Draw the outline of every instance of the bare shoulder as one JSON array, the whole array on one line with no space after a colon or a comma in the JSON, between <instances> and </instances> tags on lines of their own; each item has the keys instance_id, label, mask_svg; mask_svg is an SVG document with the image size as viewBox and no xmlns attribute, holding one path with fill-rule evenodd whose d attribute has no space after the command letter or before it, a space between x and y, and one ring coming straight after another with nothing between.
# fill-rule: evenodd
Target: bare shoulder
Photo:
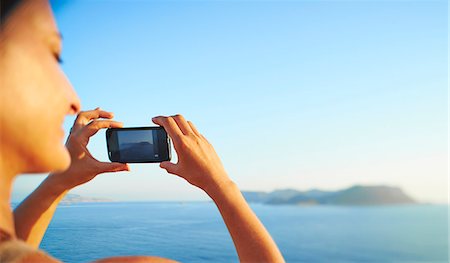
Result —
<instances>
[{"instance_id":1,"label":"bare shoulder","mask_svg":"<svg viewBox=\"0 0 450 263\"><path fill-rule=\"evenodd\" d=\"M45 253L44 251L38 250L30 246L24 242L20 240L15 239L11 239L0 243L0 262L5 263L9 262L22 263L34 262L45 263L62 263L58 260Z\"/></svg>"},{"instance_id":2,"label":"bare shoulder","mask_svg":"<svg viewBox=\"0 0 450 263\"><path fill-rule=\"evenodd\" d=\"M34 262L47 263L60 263L62 262L41 252L36 252L34 253L30 253L27 255L13 262L20 263L30 263Z\"/></svg>"},{"instance_id":3,"label":"bare shoulder","mask_svg":"<svg viewBox=\"0 0 450 263\"><path fill-rule=\"evenodd\" d=\"M165 258L154 256L122 256L120 257L114 257L102 259L96 261L93 263L150 263L148 262L155 263L170 263L179 262L177 261Z\"/></svg>"}]
</instances>

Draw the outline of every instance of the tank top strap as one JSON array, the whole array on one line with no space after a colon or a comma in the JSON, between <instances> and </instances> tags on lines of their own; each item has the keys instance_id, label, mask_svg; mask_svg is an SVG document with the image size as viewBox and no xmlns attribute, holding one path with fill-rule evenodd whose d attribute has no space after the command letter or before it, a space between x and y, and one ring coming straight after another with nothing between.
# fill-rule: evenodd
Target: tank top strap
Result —
<instances>
[{"instance_id":1,"label":"tank top strap","mask_svg":"<svg viewBox=\"0 0 450 263\"><path fill-rule=\"evenodd\" d=\"M7 241L11 239L11 235L10 234L6 232L1 229L0 230L0 243Z\"/></svg>"},{"instance_id":2,"label":"tank top strap","mask_svg":"<svg viewBox=\"0 0 450 263\"><path fill-rule=\"evenodd\" d=\"M30 246L24 242L20 240L10 238L0 243L0 263L23 263L28 262L57 263L61 262L42 251L36 249Z\"/></svg>"}]
</instances>

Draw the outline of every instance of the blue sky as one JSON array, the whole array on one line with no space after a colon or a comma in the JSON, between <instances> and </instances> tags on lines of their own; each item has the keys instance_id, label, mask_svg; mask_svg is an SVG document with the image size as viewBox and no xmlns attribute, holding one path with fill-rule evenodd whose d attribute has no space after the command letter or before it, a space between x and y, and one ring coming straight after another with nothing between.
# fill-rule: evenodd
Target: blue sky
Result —
<instances>
[{"instance_id":1,"label":"blue sky","mask_svg":"<svg viewBox=\"0 0 450 263\"><path fill-rule=\"evenodd\" d=\"M198 128L212 143L223 160L231 178L244 190L270 190L283 188L335 190L357 184L384 184L402 187L407 193L422 201L443 202L447 200L448 182L447 172L448 62L448 1L99 1L59 1L54 6L57 21L64 38L62 65L80 97L85 110L99 106L115 113L116 119L131 127L148 125L153 116L180 113L196 124ZM109 197L118 200L205 200L207 196L178 177L167 174L156 165L139 164L130 166L133 172L101 175L90 183L74 189L74 193L90 196ZM42 180L43 176L28 176L17 179L13 196L19 200ZM99 160L107 160L104 131L91 139L90 150ZM68 118L64 128L69 131L73 118Z\"/></svg>"}]
</instances>

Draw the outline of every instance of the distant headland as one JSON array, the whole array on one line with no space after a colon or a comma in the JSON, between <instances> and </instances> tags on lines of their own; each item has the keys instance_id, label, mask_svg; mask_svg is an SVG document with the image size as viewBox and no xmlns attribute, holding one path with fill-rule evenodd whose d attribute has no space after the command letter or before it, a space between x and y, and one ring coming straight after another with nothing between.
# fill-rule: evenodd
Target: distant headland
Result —
<instances>
[{"instance_id":1,"label":"distant headland","mask_svg":"<svg viewBox=\"0 0 450 263\"><path fill-rule=\"evenodd\" d=\"M418 203L415 200L403 192L400 188L382 185L378 186L366 186L356 185L345 189L336 191L324 191L315 189L306 191L300 191L293 189L276 190L271 192L247 191L242 192L245 198L248 202L259 203L274 205L387 205L410 204Z\"/></svg>"},{"instance_id":2,"label":"distant headland","mask_svg":"<svg viewBox=\"0 0 450 263\"><path fill-rule=\"evenodd\" d=\"M113 202L113 200L104 198L99 198L85 197L75 194L68 194L61 200L61 204L65 205L69 205L79 203L85 203L104 202Z\"/></svg>"},{"instance_id":3,"label":"distant headland","mask_svg":"<svg viewBox=\"0 0 450 263\"><path fill-rule=\"evenodd\" d=\"M301 191L293 189L288 189L276 190L271 192L253 191L242 191L244 198L250 203L258 203L272 205L348 205L355 206L359 205L363 206L372 205L389 205L414 204L419 203L402 191L404 190L396 187L380 185L376 186L368 186L356 185L345 189L334 191L326 191L315 189L305 191ZM81 203L117 202L111 199L86 197L75 194L68 194L60 203L66 205Z\"/></svg>"}]
</instances>

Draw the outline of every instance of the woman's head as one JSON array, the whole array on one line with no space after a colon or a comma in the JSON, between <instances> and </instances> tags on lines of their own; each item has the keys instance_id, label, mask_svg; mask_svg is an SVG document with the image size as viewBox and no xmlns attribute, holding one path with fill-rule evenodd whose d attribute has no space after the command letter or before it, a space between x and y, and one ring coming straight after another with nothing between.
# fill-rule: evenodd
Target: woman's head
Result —
<instances>
[{"instance_id":1,"label":"woman's head","mask_svg":"<svg viewBox=\"0 0 450 263\"><path fill-rule=\"evenodd\" d=\"M7 165L19 173L30 172L45 172L66 169L70 163L70 157L63 143L64 133L62 129L63 120L67 114L73 114L79 111L80 105L79 101L69 82L62 71L58 62L61 51L61 37L53 17L50 5L47 0L24 0L12 5L12 9L2 20L0 36L0 70L1 92L0 101L0 158L3 165Z\"/></svg>"}]
</instances>

